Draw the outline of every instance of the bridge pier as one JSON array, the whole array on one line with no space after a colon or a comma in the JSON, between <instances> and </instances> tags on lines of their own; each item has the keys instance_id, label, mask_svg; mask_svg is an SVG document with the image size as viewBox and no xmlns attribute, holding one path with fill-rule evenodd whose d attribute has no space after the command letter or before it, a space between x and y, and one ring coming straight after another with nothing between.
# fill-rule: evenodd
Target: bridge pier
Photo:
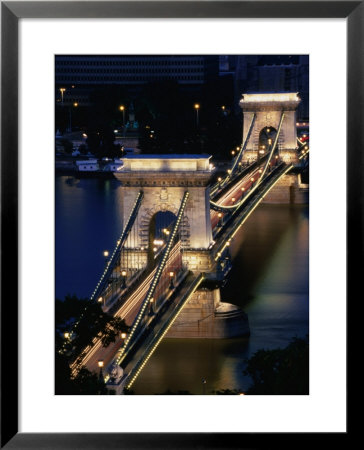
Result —
<instances>
[{"instance_id":1,"label":"bridge pier","mask_svg":"<svg viewBox=\"0 0 364 450\"><path fill-rule=\"evenodd\" d=\"M284 175L264 198L262 203L277 204L308 204L309 200L309 193L308 184L303 184L300 173L296 174L290 174Z\"/></svg>"},{"instance_id":2,"label":"bridge pier","mask_svg":"<svg viewBox=\"0 0 364 450\"><path fill-rule=\"evenodd\" d=\"M248 318L246 314L237 306L227 303L221 302L220 289L218 288L212 289L204 288L195 292L191 298L181 311L173 325L165 337L172 338L205 338L216 339L246 336L250 334Z\"/></svg>"},{"instance_id":3,"label":"bridge pier","mask_svg":"<svg viewBox=\"0 0 364 450\"><path fill-rule=\"evenodd\" d=\"M214 264L213 258L210 250L204 249L185 249L182 253L182 259L185 267L194 272L199 272L208 273L213 270Z\"/></svg>"}]
</instances>

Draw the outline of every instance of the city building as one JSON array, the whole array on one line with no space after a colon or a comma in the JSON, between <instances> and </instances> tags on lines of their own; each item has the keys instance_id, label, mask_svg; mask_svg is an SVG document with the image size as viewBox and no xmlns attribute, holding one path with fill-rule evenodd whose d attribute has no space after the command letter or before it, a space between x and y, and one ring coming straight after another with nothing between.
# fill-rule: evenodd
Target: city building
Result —
<instances>
[{"instance_id":1,"label":"city building","mask_svg":"<svg viewBox=\"0 0 364 450\"><path fill-rule=\"evenodd\" d=\"M238 105L242 92L298 92L301 98L301 102L297 112L299 120L308 121L309 113L309 55L227 55L219 57L219 76L232 76L234 80L234 93L235 99L234 104Z\"/></svg>"},{"instance_id":2,"label":"city building","mask_svg":"<svg viewBox=\"0 0 364 450\"><path fill-rule=\"evenodd\" d=\"M89 92L98 86L113 85L120 85L127 86L132 91L138 86L155 81L176 81L185 87L202 85L209 79L218 75L218 56L209 55L122 55L56 55L55 60L56 101L68 104L75 102L85 106L89 100ZM62 94L61 89L65 89Z\"/></svg>"}]
</instances>

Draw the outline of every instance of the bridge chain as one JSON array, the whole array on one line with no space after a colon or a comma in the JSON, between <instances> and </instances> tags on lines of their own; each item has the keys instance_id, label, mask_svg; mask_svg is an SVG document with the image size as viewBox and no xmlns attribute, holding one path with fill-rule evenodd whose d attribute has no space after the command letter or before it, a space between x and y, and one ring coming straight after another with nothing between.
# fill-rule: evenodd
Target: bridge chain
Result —
<instances>
[{"instance_id":1,"label":"bridge chain","mask_svg":"<svg viewBox=\"0 0 364 450\"><path fill-rule=\"evenodd\" d=\"M156 272L139 312L135 318L128 336L120 350L116 362L119 366L126 352L126 351L131 344L132 339L136 333L136 331L149 303L153 296L156 288L166 264L175 239L185 208L190 193L186 191L182 199L180 207L178 212L176 221L170 234L160 262L157 268Z\"/></svg>"}]
</instances>

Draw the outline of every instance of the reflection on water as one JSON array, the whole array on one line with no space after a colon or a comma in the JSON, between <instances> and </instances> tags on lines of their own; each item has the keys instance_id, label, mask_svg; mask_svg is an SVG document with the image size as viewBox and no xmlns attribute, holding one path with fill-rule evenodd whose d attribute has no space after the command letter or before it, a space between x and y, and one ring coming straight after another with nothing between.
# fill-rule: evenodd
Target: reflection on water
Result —
<instances>
[{"instance_id":1,"label":"reflection on water","mask_svg":"<svg viewBox=\"0 0 364 450\"><path fill-rule=\"evenodd\" d=\"M308 208L283 205L260 205L236 236L231 246L233 265L226 285L221 291L223 301L238 304L248 313L251 330L250 338L222 340L182 339L164 339L142 371L132 388L136 394L150 394L181 390L197 394L223 389L247 389L250 380L243 376L244 360L261 348L285 347L293 336L302 337L308 333ZM74 293L79 296L89 296L103 269L104 263L102 253L105 249L112 250L122 230L121 184L116 180L84 179L79 180L73 177L56 177L56 295L62 299L66 293ZM203 386L202 379L207 379L207 385Z\"/></svg>"},{"instance_id":2,"label":"reflection on water","mask_svg":"<svg viewBox=\"0 0 364 450\"><path fill-rule=\"evenodd\" d=\"M221 340L207 339L165 339L160 345L131 389L137 394L146 394L163 393L168 389L173 392L181 390L196 394L203 394L204 388L206 393L210 391L225 388L234 388L240 384L241 372L243 368L243 359L247 357L249 349L249 339L245 338ZM207 380L206 387L202 383L203 378Z\"/></svg>"}]
</instances>

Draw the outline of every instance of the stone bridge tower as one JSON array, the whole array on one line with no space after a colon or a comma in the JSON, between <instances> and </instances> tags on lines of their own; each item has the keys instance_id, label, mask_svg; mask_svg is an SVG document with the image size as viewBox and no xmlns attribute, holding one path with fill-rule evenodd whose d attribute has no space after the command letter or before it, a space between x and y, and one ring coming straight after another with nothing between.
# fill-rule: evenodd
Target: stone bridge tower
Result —
<instances>
[{"instance_id":1,"label":"stone bridge tower","mask_svg":"<svg viewBox=\"0 0 364 450\"><path fill-rule=\"evenodd\" d=\"M122 183L122 212L123 224L126 224L136 198L139 191L143 190L143 199L136 220L124 247L128 253L128 267L138 269L147 264L148 252L150 248L150 229L152 220L158 212L167 212L177 215L184 193L188 190L189 196L180 228L184 262L190 270L203 271L211 271L211 263L208 249L212 241L212 234L209 203L209 190L208 186L211 174L210 155L131 155L123 159L124 165L121 171L114 174Z\"/></svg>"},{"instance_id":2,"label":"stone bridge tower","mask_svg":"<svg viewBox=\"0 0 364 450\"><path fill-rule=\"evenodd\" d=\"M165 211L176 216L185 192L189 192L184 215L181 222L182 261L189 270L196 272L213 272L216 268L210 250L213 240L211 224L209 183L212 169L209 155L133 155L123 159L124 165L120 172L114 174L122 183L122 210L123 224L127 222L138 194L142 189L143 197L135 223L125 244L122 255L121 267L136 271L146 266L150 255L151 231L156 215ZM166 336L177 338L225 338L249 334L249 325L245 314L239 307L220 301L220 290L213 285L194 292Z\"/></svg>"},{"instance_id":3,"label":"stone bridge tower","mask_svg":"<svg viewBox=\"0 0 364 450\"><path fill-rule=\"evenodd\" d=\"M297 144L296 119L296 111L298 106L301 101L297 93L257 93L255 94L244 94L239 104L243 111L244 118L243 141L244 142L249 130L250 125L253 115L256 115L253 129L244 154L243 161L247 162L254 161L265 154L267 150L264 139L269 137L273 138L278 128L282 111L285 114L277 145L279 154L282 160L288 163L298 163L296 148Z\"/></svg>"}]
</instances>

